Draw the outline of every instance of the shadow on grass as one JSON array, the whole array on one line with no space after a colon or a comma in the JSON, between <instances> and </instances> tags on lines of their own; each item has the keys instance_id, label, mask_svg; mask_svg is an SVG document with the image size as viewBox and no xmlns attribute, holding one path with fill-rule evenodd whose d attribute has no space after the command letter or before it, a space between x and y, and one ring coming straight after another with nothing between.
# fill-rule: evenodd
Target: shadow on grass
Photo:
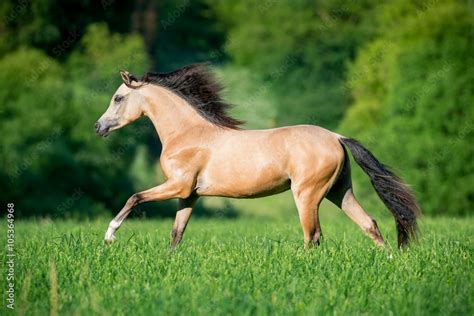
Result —
<instances>
[{"instance_id":1,"label":"shadow on grass","mask_svg":"<svg viewBox=\"0 0 474 316\"><path fill-rule=\"evenodd\" d=\"M134 208L134 210L129 217L140 218L174 218L177 210L177 201L162 201L160 202L152 202L140 205ZM200 199L193 209L193 217L210 218L226 218L231 219L239 217L239 212L229 201L225 200L223 207L216 207L205 205Z\"/></svg>"}]
</instances>

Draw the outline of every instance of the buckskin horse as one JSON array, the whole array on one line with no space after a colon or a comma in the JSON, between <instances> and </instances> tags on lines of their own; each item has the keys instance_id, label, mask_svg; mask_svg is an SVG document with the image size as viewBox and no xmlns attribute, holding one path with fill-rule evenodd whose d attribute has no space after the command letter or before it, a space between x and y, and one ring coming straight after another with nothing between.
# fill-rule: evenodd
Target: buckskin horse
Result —
<instances>
[{"instance_id":1,"label":"buckskin horse","mask_svg":"<svg viewBox=\"0 0 474 316\"><path fill-rule=\"evenodd\" d=\"M321 201L326 198L343 210L377 245L383 245L384 241L375 220L368 215L353 194L349 160L346 148L350 150L356 162L369 177L376 192L395 218L399 247L403 247L416 237L419 208L414 196L408 187L370 152L355 140L314 125L301 125L262 130L248 130L238 127L244 123L228 115L230 105L224 102L220 94L222 89L205 65L198 64L188 66L169 73L147 73L140 79L125 71L120 72L123 82L114 94L106 111L95 124L97 135L104 136L144 116L150 117L162 144L160 163L166 180L163 184L132 195L121 210L111 222L105 235L105 243L110 244L115 238L115 233L136 204L178 198L179 204L171 235L171 248L176 247L181 241L192 212L193 207L200 196L217 196L235 198L256 198L275 194L291 189L304 235L305 247L315 244L319 245L322 234L318 213Z\"/></svg>"}]
</instances>

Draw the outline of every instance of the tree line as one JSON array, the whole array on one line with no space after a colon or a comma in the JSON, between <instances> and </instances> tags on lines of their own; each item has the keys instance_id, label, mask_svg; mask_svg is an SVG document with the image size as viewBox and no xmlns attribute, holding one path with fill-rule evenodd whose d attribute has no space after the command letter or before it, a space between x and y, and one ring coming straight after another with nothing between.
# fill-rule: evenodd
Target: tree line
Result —
<instances>
[{"instance_id":1,"label":"tree line","mask_svg":"<svg viewBox=\"0 0 474 316\"><path fill-rule=\"evenodd\" d=\"M247 0L231 1L204 0L162 1L69 1L49 0L32 2L7 0L0 5L0 112L1 154L0 186L2 203L21 200L20 215L64 217L91 217L117 210L131 193L154 185L161 179L157 162L161 148L151 125L144 119L105 140L95 137L93 124L106 107L112 94L120 83L119 71L125 69L138 75L148 70L168 71L192 62L210 61L215 72L227 87L226 98L236 105L234 115L247 121L248 128L268 128L292 124L316 124L360 140L385 162L394 165L415 191L425 214L448 215L468 215L474 199L474 150L472 145L474 124L474 28L472 4L467 1L400 1L345 1L271 0L258 2ZM372 202L367 207L381 207L365 177L354 168L357 195ZM169 214L173 211L168 203L142 207L145 214Z\"/></svg>"}]
</instances>

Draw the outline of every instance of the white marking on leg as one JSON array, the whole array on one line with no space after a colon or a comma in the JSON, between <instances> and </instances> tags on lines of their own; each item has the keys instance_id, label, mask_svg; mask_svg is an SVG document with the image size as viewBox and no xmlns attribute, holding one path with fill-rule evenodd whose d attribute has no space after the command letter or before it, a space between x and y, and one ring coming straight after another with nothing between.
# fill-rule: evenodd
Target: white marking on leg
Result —
<instances>
[{"instance_id":1,"label":"white marking on leg","mask_svg":"<svg viewBox=\"0 0 474 316\"><path fill-rule=\"evenodd\" d=\"M120 226L121 224L122 223L115 220L112 220L110 223L104 238L105 243L107 244L111 244L115 239L115 232Z\"/></svg>"},{"instance_id":2,"label":"white marking on leg","mask_svg":"<svg viewBox=\"0 0 474 316\"><path fill-rule=\"evenodd\" d=\"M113 230L117 230L121 225L121 222L119 221L113 220L109 223L109 227L115 229Z\"/></svg>"},{"instance_id":3,"label":"white marking on leg","mask_svg":"<svg viewBox=\"0 0 474 316\"><path fill-rule=\"evenodd\" d=\"M109 227L105 235L104 242L107 244L111 244L115 239L114 230Z\"/></svg>"}]
</instances>

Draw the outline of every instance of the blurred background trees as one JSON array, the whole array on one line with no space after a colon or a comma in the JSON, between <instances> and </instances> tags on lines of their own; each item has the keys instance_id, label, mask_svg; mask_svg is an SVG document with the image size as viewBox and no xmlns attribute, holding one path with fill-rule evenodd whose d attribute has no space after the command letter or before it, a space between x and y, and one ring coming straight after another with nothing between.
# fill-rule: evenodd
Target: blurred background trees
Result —
<instances>
[{"instance_id":1,"label":"blurred background trees","mask_svg":"<svg viewBox=\"0 0 474 316\"><path fill-rule=\"evenodd\" d=\"M382 160L397 166L414 189L426 214L470 214L474 199L474 148L472 144L474 137L474 40L472 7L464 6L458 1L445 1L426 7L404 1L396 1L381 7L376 28L380 30L379 35L361 49L350 69L348 80L351 84L354 100L341 124L341 132L357 137L372 148ZM372 193L360 184L360 189L367 198ZM358 183L364 181L358 173Z\"/></svg>"},{"instance_id":2,"label":"blurred background trees","mask_svg":"<svg viewBox=\"0 0 474 316\"><path fill-rule=\"evenodd\" d=\"M472 145L474 124L474 9L470 1L379 1L371 0L349 1L249 1L186 0L134 1L62 1L58 0L20 1L7 0L0 3L0 150L0 178L1 202L17 201L19 216L90 217L117 211L130 194L161 182L158 159L161 148L151 124L145 118L103 140L94 134L93 124L105 109L120 81L119 70L126 69L139 75L148 70L168 71L189 63L210 61L219 77L227 87L227 99L236 105L233 114L247 121L247 128L263 128L304 123L321 125L362 141L383 161L398 168L399 172L416 191L425 214L443 215L467 215L474 201L474 150ZM382 208L365 176L353 167L357 192L368 208ZM140 207L145 214L171 214L173 210L168 203ZM227 213L236 214L232 206L226 206Z\"/></svg>"}]
</instances>

